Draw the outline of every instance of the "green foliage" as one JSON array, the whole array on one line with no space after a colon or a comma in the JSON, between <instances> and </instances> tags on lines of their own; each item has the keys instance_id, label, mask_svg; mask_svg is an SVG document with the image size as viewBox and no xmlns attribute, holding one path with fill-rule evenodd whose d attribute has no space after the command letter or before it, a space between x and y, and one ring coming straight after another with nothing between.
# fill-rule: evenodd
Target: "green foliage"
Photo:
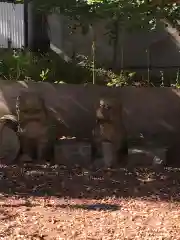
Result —
<instances>
[{"instance_id":1,"label":"green foliage","mask_svg":"<svg viewBox=\"0 0 180 240\"><path fill-rule=\"evenodd\" d=\"M175 84L171 84L171 86L176 88L179 89L180 89L180 72L179 68L176 75L176 79Z\"/></svg>"},{"instance_id":2,"label":"green foliage","mask_svg":"<svg viewBox=\"0 0 180 240\"><path fill-rule=\"evenodd\" d=\"M31 60L29 56L28 58L26 54L25 56L21 51L18 53L16 51L12 51L11 53L1 50L0 70L0 76L6 79L11 80L21 80L22 76L27 76L27 70L29 67L31 63Z\"/></svg>"},{"instance_id":3,"label":"green foliage","mask_svg":"<svg viewBox=\"0 0 180 240\"><path fill-rule=\"evenodd\" d=\"M131 81L135 75L136 73L134 72L130 73L132 72L128 73L130 72L126 72L120 71L122 72L118 75L114 74L113 72L109 72L109 76L110 80L107 84L107 86L114 87L119 87L131 85L132 82Z\"/></svg>"},{"instance_id":4,"label":"green foliage","mask_svg":"<svg viewBox=\"0 0 180 240\"><path fill-rule=\"evenodd\" d=\"M43 81L47 80L49 71L49 69L44 70L46 71L42 70L40 76L42 80Z\"/></svg>"},{"instance_id":5,"label":"green foliage","mask_svg":"<svg viewBox=\"0 0 180 240\"><path fill-rule=\"evenodd\" d=\"M121 27L128 29L133 29L136 27L141 28L146 26L151 29L155 27L158 20L162 18L168 18L172 22L176 23L179 18L180 20L180 8L178 4L171 1L161 1L161 4L154 4L155 1L149 0L150 1L142 0L80 0L50 0L32 0L36 9L49 13L54 12L60 13L67 16L72 19L79 21L83 25L87 25L91 24L99 19L108 19L111 21L117 20L121 22Z\"/></svg>"},{"instance_id":6,"label":"green foliage","mask_svg":"<svg viewBox=\"0 0 180 240\"><path fill-rule=\"evenodd\" d=\"M43 81L63 83L83 83L92 82L92 74L87 68L80 66L75 65L77 64L71 63L67 63L62 60L58 55L52 52L44 56L37 56L32 53L23 51L13 51L1 50L0 59L0 77L7 80L11 80L15 81L26 80L30 79L36 81Z\"/></svg>"},{"instance_id":7,"label":"green foliage","mask_svg":"<svg viewBox=\"0 0 180 240\"><path fill-rule=\"evenodd\" d=\"M135 72L125 71L121 71L119 74L109 70L99 67L93 68L93 64L87 57L83 56L79 56L75 59L74 63L67 63L61 60L59 56L51 52L45 56L38 56L33 54L29 52L19 51L5 51L1 50L0 71L0 75L1 79L13 81L27 80L40 81L45 81L53 83L66 84L64 83L81 84L92 83L93 77L93 70L96 77L96 84L109 86L110 87L121 87L125 86L144 87L150 87L157 86L162 87L167 86L166 82L166 78L164 72L160 70L160 75L158 79L151 77L148 82L147 78L143 78ZM180 71L178 70L176 75L171 82L171 86L176 88L180 88Z\"/></svg>"},{"instance_id":8,"label":"green foliage","mask_svg":"<svg viewBox=\"0 0 180 240\"><path fill-rule=\"evenodd\" d=\"M160 19L166 18L172 23L176 25L178 20L180 20L180 8L179 4L172 1L162 0L160 4L154 2L158 2L160 1L148 0L150 1L142 0L50 0L30 0L33 4L35 9L46 13L50 13L55 12L66 16L71 19L76 20L81 27L83 31L87 32L88 28L100 19L104 19L109 22L110 25L117 21L119 22L120 28L128 30L134 30L138 28L145 28L151 30L155 28ZM23 2L23 0L16 0L17 3Z\"/></svg>"},{"instance_id":9,"label":"green foliage","mask_svg":"<svg viewBox=\"0 0 180 240\"><path fill-rule=\"evenodd\" d=\"M95 73L97 84L103 85L114 86L122 86L131 85L130 78L131 80L135 74L125 73L121 72L120 76L116 74L111 71L100 68L93 69L92 62L88 60L88 58L80 56L72 63L67 63L60 59L56 54L50 53L45 56L38 56L33 54L29 52L19 51L13 51L1 50L0 71L0 77L7 80L14 81L27 80L52 82L61 84L68 83L80 84L88 83L92 83L93 75L93 70Z\"/></svg>"}]
</instances>

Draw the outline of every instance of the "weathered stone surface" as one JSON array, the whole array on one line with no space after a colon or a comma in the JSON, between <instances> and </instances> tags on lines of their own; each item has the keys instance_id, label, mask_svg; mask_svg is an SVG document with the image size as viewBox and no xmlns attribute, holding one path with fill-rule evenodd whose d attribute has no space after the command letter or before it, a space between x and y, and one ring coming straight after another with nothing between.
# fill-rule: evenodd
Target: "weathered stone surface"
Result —
<instances>
[{"instance_id":1,"label":"weathered stone surface","mask_svg":"<svg viewBox=\"0 0 180 240\"><path fill-rule=\"evenodd\" d=\"M0 158L1 162L9 164L13 163L16 158L17 158L20 148L20 144L19 139L17 135L18 124L17 120L15 116L11 114L7 114L9 115L5 115L0 118Z\"/></svg>"},{"instance_id":2,"label":"weathered stone surface","mask_svg":"<svg viewBox=\"0 0 180 240\"><path fill-rule=\"evenodd\" d=\"M180 128L179 121L180 105L179 103L180 89L169 88L154 88L150 87L142 88L129 87L121 88L112 88L94 85L64 84L51 84L47 82L41 82L37 83L33 81L23 82L8 81L0 81L0 117L11 112L15 107L16 98L21 90L27 90L29 91L36 90L41 93L41 94L46 101L46 104L53 109L57 109L58 113L63 116L72 132L76 132L76 137L86 138L90 136L94 122L94 106L100 96L104 96L113 97L122 102L123 106L123 118L129 135L132 135L140 133L151 137L158 136L163 136L163 139L169 143L174 139L174 133L179 132ZM61 113L62 105L65 110L66 108L66 113Z\"/></svg>"},{"instance_id":3,"label":"weathered stone surface","mask_svg":"<svg viewBox=\"0 0 180 240\"><path fill-rule=\"evenodd\" d=\"M55 149L55 162L58 164L62 164L69 165L78 164L84 166L90 166L91 147L90 143L88 142L79 142L75 140L77 139L68 139L66 140L60 140L56 146Z\"/></svg>"},{"instance_id":4,"label":"weathered stone surface","mask_svg":"<svg viewBox=\"0 0 180 240\"><path fill-rule=\"evenodd\" d=\"M24 163L22 164L27 163L32 163L33 161L33 160L30 156L26 154L23 154L19 157L18 162L20 163Z\"/></svg>"},{"instance_id":5,"label":"weathered stone surface","mask_svg":"<svg viewBox=\"0 0 180 240\"><path fill-rule=\"evenodd\" d=\"M165 147L151 147L151 148L148 146L137 146L139 147L134 147L129 149L128 158L128 166L131 167L137 167L141 166L146 167L152 167L157 168L163 166L166 162L166 154L167 148Z\"/></svg>"},{"instance_id":6,"label":"weathered stone surface","mask_svg":"<svg viewBox=\"0 0 180 240\"><path fill-rule=\"evenodd\" d=\"M2 163L9 164L13 163L17 156L19 152L20 148L20 143L17 135L15 131L5 125L3 126L1 126L0 133L0 160Z\"/></svg>"},{"instance_id":7,"label":"weathered stone surface","mask_svg":"<svg viewBox=\"0 0 180 240\"><path fill-rule=\"evenodd\" d=\"M56 163L61 164L72 166L73 164L77 164L82 166L86 166L91 167L91 146L90 142L84 141L76 141L76 139L67 139L65 140L61 140L56 147L55 155ZM152 167L156 169L163 167L166 161L166 155L167 147L152 147L148 146L142 146L132 147L129 149L128 162L127 167ZM112 160L111 149L112 145L108 142L103 142L103 146L106 152L105 156L104 158L100 157L96 159L95 166L98 167L109 167Z\"/></svg>"},{"instance_id":8,"label":"weathered stone surface","mask_svg":"<svg viewBox=\"0 0 180 240\"><path fill-rule=\"evenodd\" d=\"M103 158L101 159L102 163L106 166L104 167L110 167L113 162L114 154L115 154L114 151L113 146L111 142L102 142L102 148Z\"/></svg>"}]
</instances>

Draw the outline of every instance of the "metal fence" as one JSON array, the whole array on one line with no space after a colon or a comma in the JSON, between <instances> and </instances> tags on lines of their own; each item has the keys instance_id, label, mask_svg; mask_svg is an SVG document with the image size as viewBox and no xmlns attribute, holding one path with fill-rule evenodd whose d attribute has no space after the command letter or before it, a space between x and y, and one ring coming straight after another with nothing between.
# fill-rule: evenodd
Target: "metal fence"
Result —
<instances>
[{"instance_id":1,"label":"metal fence","mask_svg":"<svg viewBox=\"0 0 180 240\"><path fill-rule=\"evenodd\" d=\"M7 48L9 44L13 48L22 48L24 45L24 11L23 4L16 4L4 2L0 2L0 48Z\"/></svg>"}]
</instances>

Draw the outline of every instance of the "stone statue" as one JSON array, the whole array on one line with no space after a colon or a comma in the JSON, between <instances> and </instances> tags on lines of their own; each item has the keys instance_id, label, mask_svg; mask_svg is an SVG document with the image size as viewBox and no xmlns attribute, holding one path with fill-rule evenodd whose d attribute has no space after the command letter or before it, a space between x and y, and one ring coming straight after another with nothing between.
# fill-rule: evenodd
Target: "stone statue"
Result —
<instances>
[{"instance_id":1,"label":"stone statue","mask_svg":"<svg viewBox=\"0 0 180 240\"><path fill-rule=\"evenodd\" d=\"M10 114L8 115L4 115L4 116L0 118L0 162L2 163L9 164L13 164L19 155L20 148L20 144L18 136L17 137L18 122L15 116Z\"/></svg>"},{"instance_id":2,"label":"stone statue","mask_svg":"<svg viewBox=\"0 0 180 240\"><path fill-rule=\"evenodd\" d=\"M18 131L20 140L21 148L21 152L22 156L26 156L27 161L35 161L38 163L44 161L49 161L53 162L54 158L54 146L56 138L55 133L55 126L49 121L48 112L43 99L35 92L28 92L24 91L17 97L16 104L16 112L19 125Z\"/></svg>"},{"instance_id":3,"label":"stone statue","mask_svg":"<svg viewBox=\"0 0 180 240\"><path fill-rule=\"evenodd\" d=\"M122 105L115 99L108 98L104 98L99 100L99 105L96 110L96 123L95 127L93 131L92 150L92 161L94 162L96 158L103 157L105 165L108 167L111 167L124 162L128 153L128 146L127 141L126 130L123 123L122 114Z\"/></svg>"}]
</instances>

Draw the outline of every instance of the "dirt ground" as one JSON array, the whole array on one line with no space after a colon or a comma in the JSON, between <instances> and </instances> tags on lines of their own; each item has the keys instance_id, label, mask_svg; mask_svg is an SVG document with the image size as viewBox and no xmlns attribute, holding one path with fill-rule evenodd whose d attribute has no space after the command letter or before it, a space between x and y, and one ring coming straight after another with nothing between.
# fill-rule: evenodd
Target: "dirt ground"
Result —
<instances>
[{"instance_id":1,"label":"dirt ground","mask_svg":"<svg viewBox=\"0 0 180 240\"><path fill-rule=\"evenodd\" d=\"M161 171L154 172L150 169L142 168L131 170L124 169L112 170L104 170L93 172L81 168L77 166L71 169L64 166L52 166L44 165L38 166L32 165L12 166L0 165L0 239L8 240L15 239L44 239L83 240L87 239L91 240L152 239L170 239L175 240L180 238L180 169L165 169Z\"/></svg>"}]
</instances>

